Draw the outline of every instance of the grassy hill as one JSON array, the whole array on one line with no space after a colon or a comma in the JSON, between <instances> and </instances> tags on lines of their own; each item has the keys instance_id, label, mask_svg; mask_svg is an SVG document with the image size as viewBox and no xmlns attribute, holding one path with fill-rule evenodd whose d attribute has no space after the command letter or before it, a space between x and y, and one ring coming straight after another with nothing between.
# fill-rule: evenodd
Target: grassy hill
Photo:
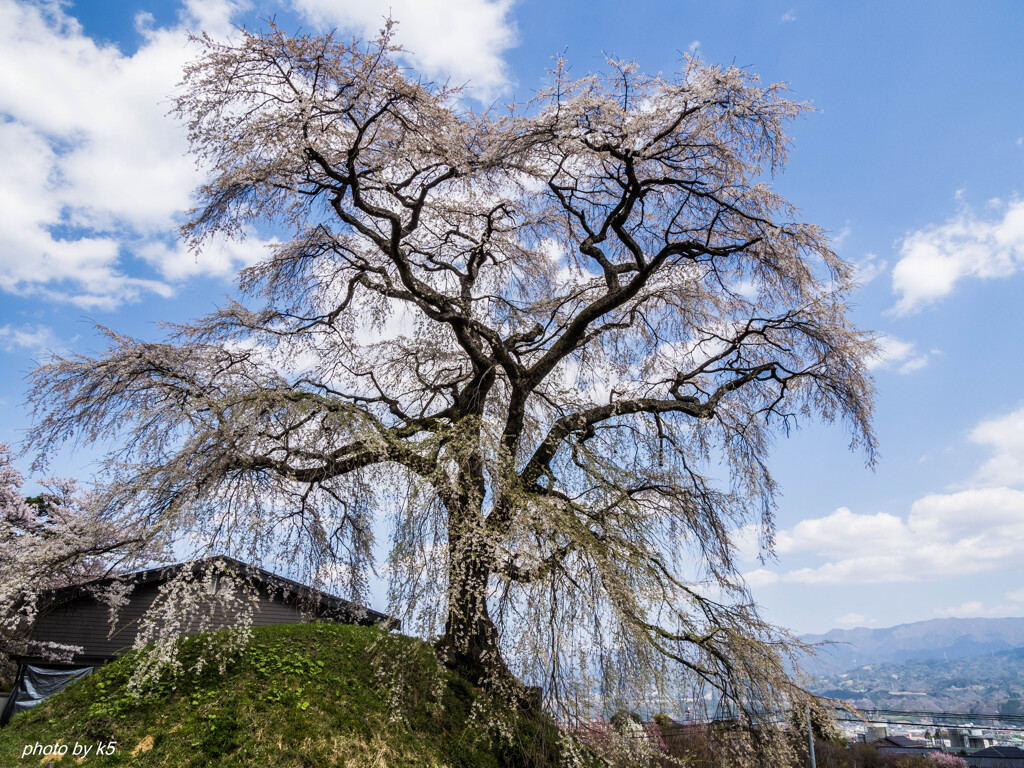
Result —
<instances>
[{"instance_id":1,"label":"grassy hill","mask_svg":"<svg viewBox=\"0 0 1024 768\"><path fill-rule=\"evenodd\" d=\"M540 768L557 764L557 730L543 719L521 715L497 704L437 662L428 644L373 628L331 624L310 624L256 628L249 650L222 675L214 669L163 680L150 695L138 700L127 695L125 686L136 660L131 655L107 666L0 729L0 766L46 765L50 758L22 757L25 745L64 743L69 751L56 765L197 767L218 766L243 768L336 766L442 767L513 766ZM72 755L75 743L95 747L83 761ZM112 754L96 755L95 744L117 741ZM196 642L184 640L182 659L194 658Z\"/></svg>"}]
</instances>

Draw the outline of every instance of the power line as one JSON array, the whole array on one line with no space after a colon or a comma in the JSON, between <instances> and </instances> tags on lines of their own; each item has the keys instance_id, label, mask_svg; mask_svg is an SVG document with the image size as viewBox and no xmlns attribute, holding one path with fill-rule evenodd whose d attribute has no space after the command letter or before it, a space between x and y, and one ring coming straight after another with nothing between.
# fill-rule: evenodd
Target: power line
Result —
<instances>
[{"instance_id":1,"label":"power line","mask_svg":"<svg viewBox=\"0 0 1024 768\"><path fill-rule=\"evenodd\" d=\"M985 713L963 713L943 711L939 712L931 711L913 711L853 708L867 720L876 719L880 720L893 717L934 719L939 718L955 720L980 720L1019 725L1024 725L1024 715L1016 715ZM846 708L836 707L837 712L849 712ZM966 723L958 723L959 726Z\"/></svg>"},{"instance_id":2,"label":"power line","mask_svg":"<svg viewBox=\"0 0 1024 768\"><path fill-rule=\"evenodd\" d=\"M1024 727L987 725L986 726L961 723L947 723L936 721L923 722L913 721L905 721L887 719L883 720L886 725L903 725L934 728L953 728L957 729L972 728L983 730L996 731L1019 732L1024 733ZM851 718L836 718L840 722L861 722L860 720ZM880 720L877 722L884 722Z\"/></svg>"},{"instance_id":3,"label":"power line","mask_svg":"<svg viewBox=\"0 0 1024 768\"><path fill-rule=\"evenodd\" d=\"M837 721L854 723L861 722L883 722L894 725L922 726L936 728L976 728L990 730L1013 732L1024 732L1024 715L1007 715L991 713L963 713L940 711L913 711L870 709L846 708L836 706ZM692 726L709 726L716 723L727 724L729 719L722 720L695 720L687 722L675 722L670 725L661 726L662 732L676 732L680 729ZM763 719L782 723L789 719L780 712ZM975 721L990 721L984 724ZM918 718L912 720L906 718Z\"/></svg>"},{"instance_id":4,"label":"power line","mask_svg":"<svg viewBox=\"0 0 1024 768\"><path fill-rule=\"evenodd\" d=\"M1016 726L973 726L963 723L954 723L942 722L937 720L924 723L915 721L886 719L884 722L888 725L901 725L934 728L953 728L960 729L972 727L984 730L1018 733L1024 733L1024 727ZM692 722L674 723L658 726L662 734L677 733L691 727L707 727L717 724L727 725L727 723L717 723L713 721L696 721ZM836 718L841 722L861 722L860 720L851 718ZM779 720L775 723L784 723L786 720Z\"/></svg>"}]
</instances>

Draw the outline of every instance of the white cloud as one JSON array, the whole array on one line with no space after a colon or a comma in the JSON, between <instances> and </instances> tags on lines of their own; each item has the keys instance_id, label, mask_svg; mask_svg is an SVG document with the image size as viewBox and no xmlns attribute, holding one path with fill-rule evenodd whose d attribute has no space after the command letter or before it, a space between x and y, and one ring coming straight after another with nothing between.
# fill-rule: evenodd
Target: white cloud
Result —
<instances>
[{"instance_id":1,"label":"white cloud","mask_svg":"<svg viewBox=\"0 0 1024 768\"><path fill-rule=\"evenodd\" d=\"M879 258L876 254L868 252L864 258L854 264L857 282L862 286L866 286L887 269L888 265L887 261Z\"/></svg>"},{"instance_id":2,"label":"white cloud","mask_svg":"<svg viewBox=\"0 0 1024 768\"><path fill-rule=\"evenodd\" d=\"M1012 486L1024 484L1024 407L1005 416L979 423L970 434L970 438L973 442L991 447L994 453L978 471L973 479L976 483L988 485L1007 485Z\"/></svg>"},{"instance_id":3,"label":"white cloud","mask_svg":"<svg viewBox=\"0 0 1024 768\"><path fill-rule=\"evenodd\" d=\"M840 627L848 627L865 626L874 623L874 620L867 617L863 614L851 612L835 619L835 624Z\"/></svg>"},{"instance_id":4,"label":"white cloud","mask_svg":"<svg viewBox=\"0 0 1024 768\"><path fill-rule=\"evenodd\" d=\"M0 348L7 352L18 350L28 350L36 354L44 354L50 352L59 352L66 349L66 343L59 339L51 328L42 325L26 326L15 328L10 325L0 326Z\"/></svg>"},{"instance_id":5,"label":"white cloud","mask_svg":"<svg viewBox=\"0 0 1024 768\"><path fill-rule=\"evenodd\" d=\"M689 53L696 54L701 47L701 40L694 40L689 44L688 49Z\"/></svg>"},{"instance_id":6,"label":"white cloud","mask_svg":"<svg viewBox=\"0 0 1024 768\"><path fill-rule=\"evenodd\" d=\"M750 563L758 561L762 554L761 541L761 526L749 524L733 531L731 538L735 547L735 556L737 561Z\"/></svg>"},{"instance_id":7,"label":"white cloud","mask_svg":"<svg viewBox=\"0 0 1024 768\"><path fill-rule=\"evenodd\" d=\"M5 172L0 179L0 291L69 303L91 310L110 310L149 294L171 296L179 282L201 274L225 277L262 255L264 243L253 237L242 243L213 243L196 257L174 242L174 230L192 204L192 191L202 178L187 150L183 128L166 115L184 64L197 52L186 44L186 31L203 29L215 37L228 37L245 0L186 0L176 25L155 28L151 14L139 14L134 20L144 42L133 54L89 38L64 3L0 0L0 66L8 75L0 92L0 156L5 157ZM410 1L351 4L298 0L298 7L332 25L349 25L374 36L389 8L402 23L397 34L425 76L472 81L476 95L495 94L509 84L501 54L515 43L515 29L509 18L511 0L473 0L463 3L423 4Z\"/></svg>"},{"instance_id":8,"label":"white cloud","mask_svg":"<svg viewBox=\"0 0 1024 768\"><path fill-rule=\"evenodd\" d=\"M1024 408L1004 416L979 423L970 434L971 441L991 447L993 456L982 465L967 488L953 492L927 494L913 502L905 516L879 512L867 515L842 507L823 517L804 520L776 535L775 552L785 560L804 554L826 562L779 573L763 568L744 575L751 587L777 583L838 584L933 581L966 575L1018 570L1024 559L1024 490L1012 486L1024 486ZM1007 593L1007 600L1024 602L1024 590ZM997 606L987 611L1006 612L1006 606Z\"/></svg>"},{"instance_id":9,"label":"white cloud","mask_svg":"<svg viewBox=\"0 0 1024 768\"><path fill-rule=\"evenodd\" d=\"M742 575L744 580L751 588L756 588L776 583L780 580L779 574L775 573L764 568L760 568Z\"/></svg>"},{"instance_id":10,"label":"white cloud","mask_svg":"<svg viewBox=\"0 0 1024 768\"><path fill-rule=\"evenodd\" d=\"M797 17L794 10L795 9L790 9L780 18L783 23L796 21Z\"/></svg>"},{"instance_id":11,"label":"white cloud","mask_svg":"<svg viewBox=\"0 0 1024 768\"><path fill-rule=\"evenodd\" d=\"M893 362L904 360L913 353L915 346L912 342L907 342L891 336L883 335L878 340L878 354L871 358L868 363L868 368L878 368Z\"/></svg>"},{"instance_id":12,"label":"white cloud","mask_svg":"<svg viewBox=\"0 0 1024 768\"><path fill-rule=\"evenodd\" d=\"M831 238L831 244L835 249L839 249L852 232L848 220L842 229L842 230Z\"/></svg>"},{"instance_id":13,"label":"white cloud","mask_svg":"<svg viewBox=\"0 0 1024 768\"><path fill-rule=\"evenodd\" d=\"M927 366L929 359L929 354L924 354L913 357L898 368L898 373L903 374L907 374L921 369ZM935 350L931 351L934 355Z\"/></svg>"},{"instance_id":14,"label":"white cloud","mask_svg":"<svg viewBox=\"0 0 1024 768\"><path fill-rule=\"evenodd\" d=\"M781 582L837 584L927 581L1017 568L1024 557L1024 492L1007 488L965 490L954 494L932 494L915 501L906 520L886 513L858 514L842 507L826 517L802 521L788 531L779 532L778 554L809 553L832 560L820 566L797 569L777 575Z\"/></svg>"},{"instance_id":15,"label":"white cloud","mask_svg":"<svg viewBox=\"0 0 1024 768\"><path fill-rule=\"evenodd\" d=\"M180 281L199 274L226 277L233 275L239 267L251 265L267 255L267 247L277 240L264 241L251 234L243 240L214 237L205 243L201 254L192 253L179 241L173 248L161 241L150 242L138 249L138 255L158 269L164 278L174 281Z\"/></svg>"},{"instance_id":16,"label":"white cloud","mask_svg":"<svg viewBox=\"0 0 1024 768\"><path fill-rule=\"evenodd\" d=\"M438 0L429 3L418 0L364 0L360 2L339 2L335 0L295 0L296 7L321 26L351 29L367 39L375 38L388 16L398 22L395 38L407 51L406 60L428 79L442 82L450 78L454 85L469 84L470 93L485 103L510 89L510 78L503 54L517 43L517 31L510 15L513 0Z\"/></svg>"},{"instance_id":17,"label":"white cloud","mask_svg":"<svg viewBox=\"0 0 1024 768\"><path fill-rule=\"evenodd\" d=\"M1024 602L1024 588L1018 590L1006 593L1005 597L1009 600L1015 602Z\"/></svg>"},{"instance_id":18,"label":"white cloud","mask_svg":"<svg viewBox=\"0 0 1024 768\"><path fill-rule=\"evenodd\" d=\"M935 610L936 615L942 617L972 617L981 616L984 611L984 605L979 601L968 601L958 606L954 606Z\"/></svg>"},{"instance_id":19,"label":"white cloud","mask_svg":"<svg viewBox=\"0 0 1024 768\"><path fill-rule=\"evenodd\" d=\"M934 610L936 616L944 618L1004 617L1018 615L1021 608L1007 605L996 605L988 608L980 601L967 601L959 605Z\"/></svg>"},{"instance_id":20,"label":"white cloud","mask_svg":"<svg viewBox=\"0 0 1024 768\"><path fill-rule=\"evenodd\" d=\"M899 374L907 374L923 368L929 363L931 356L938 354L939 350L934 349L927 353L920 353L913 342L905 341L889 335L883 335L878 339L879 347L878 354L867 362L868 369L890 369L895 368Z\"/></svg>"},{"instance_id":21,"label":"white cloud","mask_svg":"<svg viewBox=\"0 0 1024 768\"><path fill-rule=\"evenodd\" d=\"M14 293L42 295L48 298L73 302L85 308L111 308L123 300L131 300L144 290L157 290L161 287L152 281L128 277L119 267L120 247L115 235L92 230L85 236L73 238L56 234L72 213L64 199L69 190L61 182L60 159L46 139L29 127L13 122L0 122L0 156L5 157L5 172L0 178L0 290Z\"/></svg>"},{"instance_id":22,"label":"white cloud","mask_svg":"<svg viewBox=\"0 0 1024 768\"><path fill-rule=\"evenodd\" d=\"M803 552L812 552L825 556L839 556L855 551L869 551L876 546L879 539L893 540L903 535L904 523L900 517L883 513L868 515L857 514L842 506L826 517L801 521L790 530L779 532L776 539L776 552L781 555Z\"/></svg>"},{"instance_id":23,"label":"white cloud","mask_svg":"<svg viewBox=\"0 0 1024 768\"><path fill-rule=\"evenodd\" d=\"M990 556L1004 549L999 540L1005 537L1007 545L1024 540L1024 491L1003 487L971 489L947 494L928 494L912 503L908 520L909 529L917 536L940 539L953 538L964 541L977 541L983 538L988 539L992 546Z\"/></svg>"},{"instance_id":24,"label":"white cloud","mask_svg":"<svg viewBox=\"0 0 1024 768\"><path fill-rule=\"evenodd\" d=\"M217 37L231 33L230 18L239 4L225 0L186 3L178 26L155 29L144 15L136 19L145 43L130 56L113 46L91 40L61 2L33 4L0 0L0 66L8 76L0 93L0 153L5 159L5 172L0 179L0 290L68 302L89 309L110 309L151 292L167 297L174 291L166 282L129 275L130 256L157 253L191 203L191 191L201 179L188 152L182 128L165 114L183 65L195 52L185 44L186 28L205 29ZM171 262L155 264L165 279L186 276L173 249L166 249ZM201 259L189 273L222 273L222 261Z\"/></svg>"},{"instance_id":25,"label":"white cloud","mask_svg":"<svg viewBox=\"0 0 1024 768\"><path fill-rule=\"evenodd\" d=\"M1018 200L1005 205L1002 218L980 219L969 209L942 225L912 232L903 239L900 246L900 259L892 270L893 290L900 298L891 310L896 315L909 315L947 296L960 280L970 277L987 279L1008 277L1020 271L1024 263L1024 201Z\"/></svg>"}]
</instances>

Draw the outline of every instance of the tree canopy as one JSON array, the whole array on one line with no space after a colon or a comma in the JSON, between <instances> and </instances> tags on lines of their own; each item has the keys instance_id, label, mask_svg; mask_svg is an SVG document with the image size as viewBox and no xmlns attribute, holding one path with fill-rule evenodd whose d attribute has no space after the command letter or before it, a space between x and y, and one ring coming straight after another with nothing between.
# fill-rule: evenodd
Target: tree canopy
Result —
<instances>
[{"instance_id":1,"label":"tree canopy","mask_svg":"<svg viewBox=\"0 0 1024 768\"><path fill-rule=\"evenodd\" d=\"M776 487L767 465L773 439L807 419L845 422L852 444L873 459L872 385L863 363L874 342L847 319L853 270L831 250L826 232L804 221L770 184L787 159L787 125L807 107L743 69L713 67L689 58L672 77L642 75L631 62L610 61L606 72L574 79L559 61L548 87L528 102L472 112L453 88L415 81L395 62L387 31L373 44L287 35L272 27L264 33L241 31L230 45L199 37L202 53L187 70L175 110L186 121L195 155L210 171L183 235L198 254L214 236L241 237L262 226L286 233L264 260L240 272L240 298L151 344L107 331L111 347L101 356L60 358L36 371L32 398L39 413L31 444L46 453L68 438L111 443L102 508L131 510L149 529L251 560L286 563L365 598L378 534L387 520L389 594L405 625L436 636L443 658L485 683L517 678L544 688L549 705L564 712L584 710L595 694L614 702L682 695L704 703L706 691L736 716L756 719L773 704L803 694L786 673L787 636L762 621L733 562L738 529L753 524L770 552Z\"/></svg>"}]
</instances>

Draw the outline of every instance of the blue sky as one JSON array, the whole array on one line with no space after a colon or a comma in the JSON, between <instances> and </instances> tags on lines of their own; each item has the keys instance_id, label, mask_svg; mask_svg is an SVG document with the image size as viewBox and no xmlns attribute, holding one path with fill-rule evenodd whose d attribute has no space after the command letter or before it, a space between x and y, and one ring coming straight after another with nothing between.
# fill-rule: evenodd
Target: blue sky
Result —
<instances>
[{"instance_id":1,"label":"blue sky","mask_svg":"<svg viewBox=\"0 0 1024 768\"><path fill-rule=\"evenodd\" d=\"M883 357L876 362L881 461L873 473L847 447L842 431L811 425L778 445L772 463L782 484L777 557L761 565L752 546L744 547L744 571L768 617L801 633L855 625L881 626L942 616L1024 616L1024 398L1022 352L1024 251L1024 5L1013 1L985 3L633 2L627 15L624 3L472 0L296 0L291 4L218 0L184 3L120 0L62 3L0 1L0 157L0 440L17 444L31 419L23 405L26 373L51 350L94 353L103 348L92 322L146 338L158 335L154 322L194 318L231 293L234 270L260 256L258 243L218 243L197 256L183 251L173 236L199 177L188 157L180 127L164 115L181 67L191 54L184 37L189 29L227 35L234 24L254 27L272 15L285 30L340 30L372 35L390 7L411 68L428 78L465 82L477 103L528 98L543 82L552 56L564 52L578 76L602 66L606 54L635 59L646 72L672 72L688 51L710 63L746 66L767 82L787 80L795 97L818 108L794 125L790 165L774 183L810 220L831 230L836 250L859 267L863 287L853 296L856 323L883 335ZM86 453L66 455L55 468L87 479L91 470Z\"/></svg>"}]
</instances>

